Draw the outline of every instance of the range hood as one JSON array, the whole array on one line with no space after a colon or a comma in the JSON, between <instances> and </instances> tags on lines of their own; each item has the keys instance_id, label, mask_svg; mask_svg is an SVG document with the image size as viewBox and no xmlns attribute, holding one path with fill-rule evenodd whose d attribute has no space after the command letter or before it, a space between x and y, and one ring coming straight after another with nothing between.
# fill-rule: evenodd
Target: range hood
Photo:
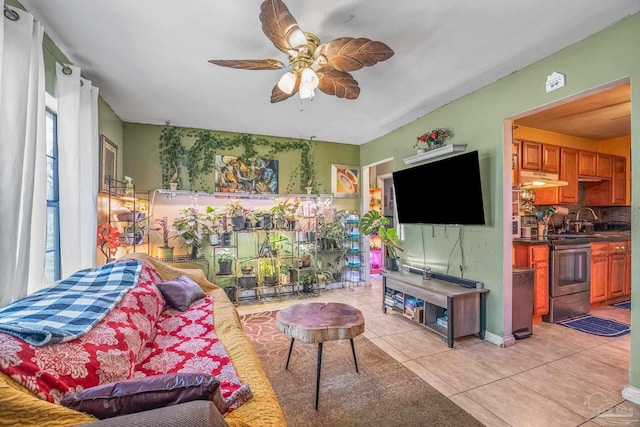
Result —
<instances>
[{"instance_id":1,"label":"range hood","mask_svg":"<svg viewBox=\"0 0 640 427\"><path fill-rule=\"evenodd\" d=\"M567 181L559 180L558 174L554 174L545 172L522 170L520 174L520 188L530 188L534 189L539 188L548 188L559 187L568 185Z\"/></svg>"}]
</instances>

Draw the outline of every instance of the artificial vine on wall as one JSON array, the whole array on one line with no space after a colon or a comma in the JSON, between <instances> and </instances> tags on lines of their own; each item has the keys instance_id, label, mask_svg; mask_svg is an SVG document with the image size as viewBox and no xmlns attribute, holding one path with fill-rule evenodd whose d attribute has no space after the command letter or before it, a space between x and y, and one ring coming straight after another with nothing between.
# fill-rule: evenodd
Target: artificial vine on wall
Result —
<instances>
[{"instance_id":1,"label":"artificial vine on wall","mask_svg":"<svg viewBox=\"0 0 640 427\"><path fill-rule=\"evenodd\" d=\"M159 148L160 162L162 170L162 184L164 188L168 188L170 180L176 166L180 169L184 168L188 171L190 190L212 192L213 190L206 182L204 178L213 172L215 164L215 156L238 147L243 147L242 158L255 158L258 154L257 147L268 147L265 157L274 158L279 154L296 150L300 152L300 160L292 172L287 185L285 193L294 193L294 189L297 183L302 194L306 187L312 187L312 193L319 193L319 187L315 179L315 149L316 143L313 139L283 142L271 141L246 134L237 134L231 137L223 137L210 131L204 130L188 131L183 128L168 126L161 131ZM195 141L191 148L186 148L182 142L183 136L194 137ZM178 182L182 189L182 177Z\"/></svg>"}]
</instances>

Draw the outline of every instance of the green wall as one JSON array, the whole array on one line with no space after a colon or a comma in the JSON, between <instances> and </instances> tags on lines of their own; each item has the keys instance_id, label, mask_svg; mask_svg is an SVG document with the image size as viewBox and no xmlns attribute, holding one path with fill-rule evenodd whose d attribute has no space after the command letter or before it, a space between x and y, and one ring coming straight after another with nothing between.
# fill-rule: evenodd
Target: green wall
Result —
<instances>
[{"instance_id":1,"label":"green wall","mask_svg":"<svg viewBox=\"0 0 640 427\"><path fill-rule=\"evenodd\" d=\"M162 187L161 170L159 162L159 143L162 130L165 126L130 123L124 123L124 175L133 177L137 188L154 190ZM315 152L315 167L316 179L320 193L326 194L331 193L331 164L340 159L340 164L360 165L360 151L358 146L317 141ZM279 162L279 190L281 194L285 192L290 180L291 174L298 164L300 159L298 151L280 153L276 158ZM339 209L358 210L359 199L336 199L335 204ZM296 141L291 139L255 135L270 141ZM228 155L241 155L244 149L240 147L231 151L218 153ZM187 147L192 147L195 138L185 136L182 143ZM189 189L188 175L186 170L181 170L181 176L184 184ZM214 130L213 132L223 137L229 137L236 134ZM296 180L292 193L303 193ZM267 150L257 147L259 154L264 154ZM207 182L213 188L213 174Z\"/></svg>"},{"instance_id":2,"label":"green wall","mask_svg":"<svg viewBox=\"0 0 640 427\"><path fill-rule=\"evenodd\" d=\"M486 227L465 227L463 241L465 268L464 276L484 283L490 291L487 303L487 330L501 337L504 331L503 292L504 272L508 270L511 257L510 236L506 235L503 217L505 210L503 196L509 194L511 127L504 120L550 103L626 78L631 79L632 117L632 151L640 139L640 57L637 53L640 36L640 15L634 15L605 30L460 99L450 103L380 138L361 146L361 163L367 165L393 156L394 170L405 169L402 159L415 154L413 147L416 137L429 130L437 127L450 128L455 134L447 143L467 144L467 151L478 150L481 161L481 174L487 223ZM430 225L426 234L427 258L443 269L458 238L457 230L434 227L433 236ZM423 252L420 236L410 227L406 227L403 244L407 249L408 257L420 261ZM640 340L637 333L632 339L630 384L640 387L640 366L633 361L640 361ZM634 300L640 298L640 285L636 278L640 276L640 250L632 250L632 292ZM567 86L549 93L545 93L545 79L554 71L566 74ZM425 195L429 185L447 185L464 197L464 171L460 171L461 183L420 183ZM637 207L640 197L637 182L632 180L632 206ZM461 256L457 247L449 274L457 274ZM632 312L632 330L640 326L640 309ZM632 228L639 229L637 209L632 209ZM632 170L640 170L640 157L635 156L631 166ZM633 233L632 246L637 249L640 242L639 233ZM427 208L437 208L437 202L426 199ZM416 197L421 197L421 190L416 190Z\"/></svg>"}]
</instances>

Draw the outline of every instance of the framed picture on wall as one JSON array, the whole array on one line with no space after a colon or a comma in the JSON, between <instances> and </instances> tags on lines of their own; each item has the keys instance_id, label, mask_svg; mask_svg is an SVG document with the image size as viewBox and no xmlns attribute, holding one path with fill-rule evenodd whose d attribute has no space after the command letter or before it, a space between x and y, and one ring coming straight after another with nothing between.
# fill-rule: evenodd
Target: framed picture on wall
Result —
<instances>
[{"instance_id":1,"label":"framed picture on wall","mask_svg":"<svg viewBox=\"0 0 640 427\"><path fill-rule=\"evenodd\" d=\"M263 194L278 194L278 160L259 158L244 158L233 156L216 155L215 160L215 192L237 192Z\"/></svg>"},{"instance_id":2,"label":"framed picture on wall","mask_svg":"<svg viewBox=\"0 0 640 427\"><path fill-rule=\"evenodd\" d=\"M99 169L100 187L100 192L109 192L109 178L117 179L117 146L105 136L101 134L100 141L100 165Z\"/></svg>"},{"instance_id":3,"label":"framed picture on wall","mask_svg":"<svg viewBox=\"0 0 640 427\"><path fill-rule=\"evenodd\" d=\"M359 167L346 165L332 164L331 179L331 190L334 197L351 198L355 198L359 197L359 184L360 176Z\"/></svg>"}]
</instances>

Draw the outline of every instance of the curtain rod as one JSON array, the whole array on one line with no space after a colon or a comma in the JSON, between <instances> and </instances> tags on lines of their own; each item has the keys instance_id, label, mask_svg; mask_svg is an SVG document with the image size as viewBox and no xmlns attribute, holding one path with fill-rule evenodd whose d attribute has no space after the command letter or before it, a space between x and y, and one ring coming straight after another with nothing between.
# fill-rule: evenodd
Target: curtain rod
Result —
<instances>
[{"instance_id":1,"label":"curtain rod","mask_svg":"<svg viewBox=\"0 0 640 427\"><path fill-rule=\"evenodd\" d=\"M63 72L66 76L72 74L72 69L67 65L65 65L65 61L61 61L59 57L57 56L55 52L50 49L43 43L43 48L47 50L63 67ZM4 16L8 19L12 21L17 21L20 19L20 15L14 10L10 8L6 5L3 5L4 9ZM83 85L83 81L81 80L81 86ZM81 72L81 78L84 78Z\"/></svg>"},{"instance_id":2,"label":"curtain rod","mask_svg":"<svg viewBox=\"0 0 640 427\"><path fill-rule=\"evenodd\" d=\"M14 10L10 8L6 5L4 5L4 16L8 19L12 21L16 21L20 19L20 15Z\"/></svg>"},{"instance_id":3,"label":"curtain rod","mask_svg":"<svg viewBox=\"0 0 640 427\"><path fill-rule=\"evenodd\" d=\"M67 75L71 75L72 74L72 70L68 65L64 65L66 61L62 61L56 54L56 52L55 52L48 47L43 42L43 48L46 50L55 58L57 62L61 64L63 68L62 69L63 74ZM81 79L80 83L82 87L84 84L82 80ZM81 78L85 78L81 72L80 76Z\"/></svg>"}]
</instances>

